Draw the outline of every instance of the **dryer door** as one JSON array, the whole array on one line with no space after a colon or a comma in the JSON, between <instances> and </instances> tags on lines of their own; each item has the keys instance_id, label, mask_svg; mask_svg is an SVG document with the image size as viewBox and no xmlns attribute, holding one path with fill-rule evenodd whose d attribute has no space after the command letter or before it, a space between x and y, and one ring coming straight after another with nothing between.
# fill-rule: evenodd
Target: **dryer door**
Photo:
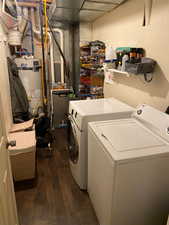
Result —
<instances>
[{"instance_id":1,"label":"dryer door","mask_svg":"<svg viewBox=\"0 0 169 225\"><path fill-rule=\"evenodd\" d=\"M79 147L77 135L77 129L78 129L77 127L71 118L69 118L68 133L68 145L69 157L71 161L75 164L77 164L79 156Z\"/></svg>"}]
</instances>

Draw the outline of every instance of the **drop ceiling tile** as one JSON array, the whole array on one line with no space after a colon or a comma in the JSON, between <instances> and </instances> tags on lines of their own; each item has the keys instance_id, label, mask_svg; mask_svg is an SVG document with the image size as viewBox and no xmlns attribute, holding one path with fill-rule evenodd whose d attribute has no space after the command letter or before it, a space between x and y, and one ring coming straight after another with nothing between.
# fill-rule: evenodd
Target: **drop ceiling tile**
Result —
<instances>
[{"instance_id":1,"label":"drop ceiling tile","mask_svg":"<svg viewBox=\"0 0 169 225\"><path fill-rule=\"evenodd\" d=\"M48 13L50 20L54 21L71 22L69 23L77 22L79 19L79 15L80 17L80 21L93 21L99 17L100 17L106 12L111 10L117 6L118 5L128 0L53 0L53 2L50 7ZM84 10L80 10L81 8L83 5L83 9ZM80 13L79 14L79 9L80 11ZM84 6L83 4L84 1Z\"/></svg>"},{"instance_id":2,"label":"drop ceiling tile","mask_svg":"<svg viewBox=\"0 0 169 225\"><path fill-rule=\"evenodd\" d=\"M126 0L85 0L91 2L93 2L91 1L96 2L108 3L119 4L120 4Z\"/></svg>"},{"instance_id":3,"label":"drop ceiling tile","mask_svg":"<svg viewBox=\"0 0 169 225\"><path fill-rule=\"evenodd\" d=\"M108 11L114 8L115 7L117 6L114 4L108 4L101 2L97 3L93 1L94 2L90 2L86 1L83 6L83 9L99 10L104 11Z\"/></svg>"},{"instance_id":4,"label":"drop ceiling tile","mask_svg":"<svg viewBox=\"0 0 169 225\"><path fill-rule=\"evenodd\" d=\"M124 0L112 0L112 2L116 4L120 4L126 1Z\"/></svg>"},{"instance_id":5,"label":"drop ceiling tile","mask_svg":"<svg viewBox=\"0 0 169 225\"><path fill-rule=\"evenodd\" d=\"M91 22L95 20L99 17L103 15L105 13L102 11L97 11L85 10L81 10L80 13L80 21L83 22Z\"/></svg>"},{"instance_id":6,"label":"drop ceiling tile","mask_svg":"<svg viewBox=\"0 0 169 225\"><path fill-rule=\"evenodd\" d=\"M85 0L54 0L56 3L55 2L56 6L56 7L69 8L80 9L81 8L84 1Z\"/></svg>"}]
</instances>

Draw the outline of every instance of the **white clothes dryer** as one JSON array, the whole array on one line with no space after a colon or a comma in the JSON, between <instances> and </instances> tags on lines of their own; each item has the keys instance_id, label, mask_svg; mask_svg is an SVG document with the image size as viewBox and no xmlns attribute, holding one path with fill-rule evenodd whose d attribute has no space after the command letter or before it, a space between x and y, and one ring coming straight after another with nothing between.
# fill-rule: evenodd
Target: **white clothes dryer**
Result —
<instances>
[{"instance_id":1,"label":"white clothes dryer","mask_svg":"<svg viewBox=\"0 0 169 225\"><path fill-rule=\"evenodd\" d=\"M124 103L113 98L106 98L108 99L86 100L74 101L70 101L69 110L69 119L70 123L68 135L68 147L70 159L70 168L73 176L76 182L80 188L85 190L87 187L87 163L88 129L88 122L93 121L106 120L124 118L130 117L134 109Z\"/></svg>"},{"instance_id":2,"label":"white clothes dryer","mask_svg":"<svg viewBox=\"0 0 169 225\"><path fill-rule=\"evenodd\" d=\"M100 224L101 225L164 225L167 223L167 218L169 210L169 116L147 105L142 105L133 113L132 118L100 122L93 122L89 123L88 152L88 192Z\"/></svg>"}]
</instances>

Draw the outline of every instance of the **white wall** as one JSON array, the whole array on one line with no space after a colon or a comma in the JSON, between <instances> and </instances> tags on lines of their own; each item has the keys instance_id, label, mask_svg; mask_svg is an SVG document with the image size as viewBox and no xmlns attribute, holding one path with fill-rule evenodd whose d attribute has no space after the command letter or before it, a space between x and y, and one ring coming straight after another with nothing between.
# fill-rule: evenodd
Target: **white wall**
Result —
<instances>
[{"instance_id":1,"label":"white wall","mask_svg":"<svg viewBox=\"0 0 169 225\"><path fill-rule=\"evenodd\" d=\"M8 74L7 61L6 59L9 52L8 46L6 42L4 41L6 38L6 36L2 27L0 23L0 93L2 98L2 102L5 116L5 120L6 130L8 132L11 126L12 122L11 102L10 94L10 90Z\"/></svg>"},{"instance_id":2,"label":"white wall","mask_svg":"<svg viewBox=\"0 0 169 225\"><path fill-rule=\"evenodd\" d=\"M87 22L85 22L87 23L84 22L80 23L80 41L92 41L92 24Z\"/></svg>"},{"instance_id":3,"label":"white wall","mask_svg":"<svg viewBox=\"0 0 169 225\"><path fill-rule=\"evenodd\" d=\"M141 103L147 103L163 111L164 111L169 104L169 0L154 0L153 3L151 22L149 26L144 27L142 26L143 16L143 8L144 0L128 0L127 2L115 10L108 13L94 22L93 25L93 40L101 40L112 45L114 48L127 46L134 47L143 47L146 51L147 56L155 59L158 63L153 81L149 84L145 83L143 77L139 76L134 76L127 78L121 75L116 78L113 85L105 84L105 97L113 96L133 106L135 106Z\"/></svg>"}]
</instances>

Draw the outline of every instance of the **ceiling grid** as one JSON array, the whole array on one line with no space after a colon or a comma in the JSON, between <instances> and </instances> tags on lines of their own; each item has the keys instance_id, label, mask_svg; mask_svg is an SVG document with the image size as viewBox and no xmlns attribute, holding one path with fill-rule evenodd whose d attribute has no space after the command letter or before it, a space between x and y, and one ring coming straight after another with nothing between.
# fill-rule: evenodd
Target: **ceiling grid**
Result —
<instances>
[{"instance_id":1,"label":"ceiling grid","mask_svg":"<svg viewBox=\"0 0 169 225\"><path fill-rule=\"evenodd\" d=\"M49 11L49 15L52 21L55 22L65 22L69 23L82 22L92 22L107 12L111 11L111 10L116 8L120 5L126 1L127 0L53 0L53 2L51 6Z\"/></svg>"}]
</instances>

